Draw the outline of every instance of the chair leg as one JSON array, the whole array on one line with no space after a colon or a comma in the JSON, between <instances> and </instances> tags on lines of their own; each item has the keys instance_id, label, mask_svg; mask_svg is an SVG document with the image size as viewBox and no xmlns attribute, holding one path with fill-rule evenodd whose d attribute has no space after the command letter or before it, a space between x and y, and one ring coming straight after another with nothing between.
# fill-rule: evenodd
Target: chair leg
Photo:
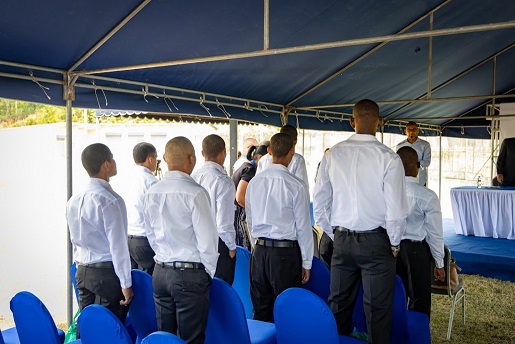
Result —
<instances>
[{"instance_id":1,"label":"chair leg","mask_svg":"<svg viewBox=\"0 0 515 344\"><path fill-rule=\"evenodd\" d=\"M462 321L464 325L465 323L465 302L466 304L465 290L463 290L462 307Z\"/></svg>"},{"instance_id":2,"label":"chair leg","mask_svg":"<svg viewBox=\"0 0 515 344\"><path fill-rule=\"evenodd\" d=\"M454 311L455 313L456 300L454 296L452 299L451 311L450 312L449 323L448 327L447 340L450 340L453 323Z\"/></svg>"}]
</instances>

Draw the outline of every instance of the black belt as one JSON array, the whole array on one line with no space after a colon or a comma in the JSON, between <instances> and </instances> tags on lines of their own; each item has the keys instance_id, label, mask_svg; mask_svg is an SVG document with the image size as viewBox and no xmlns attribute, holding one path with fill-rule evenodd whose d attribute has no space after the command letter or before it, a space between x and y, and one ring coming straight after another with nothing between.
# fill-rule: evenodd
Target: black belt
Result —
<instances>
[{"instance_id":1,"label":"black belt","mask_svg":"<svg viewBox=\"0 0 515 344\"><path fill-rule=\"evenodd\" d=\"M77 265L80 266L95 268L113 268L113 263L110 261L106 262L90 263L85 263L77 262Z\"/></svg>"},{"instance_id":2,"label":"black belt","mask_svg":"<svg viewBox=\"0 0 515 344\"><path fill-rule=\"evenodd\" d=\"M128 238L136 238L143 239L147 237L143 236L129 235L128 234Z\"/></svg>"},{"instance_id":3,"label":"black belt","mask_svg":"<svg viewBox=\"0 0 515 344\"><path fill-rule=\"evenodd\" d=\"M418 240L406 239L402 239L401 242L419 243L421 244L424 243L424 240Z\"/></svg>"},{"instance_id":4,"label":"black belt","mask_svg":"<svg viewBox=\"0 0 515 344\"><path fill-rule=\"evenodd\" d=\"M367 234L377 234L386 233L386 229L385 229L382 227L381 226L371 230L361 231L356 231L345 228L340 226L337 226L333 228L333 234L336 230L347 233L348 235Z\"/></svg>"},{"instance_id":5,"label":"black belt","mask_svg":"<svg viewBox=\"0 0 515 344\"><path fill-rule=\"evenodd\" d=\"M204 270L205 268L203 264L202 263L194 262L178 262L180 261L172 262L164 262L156 261L156 264L165 268L177 269L186 270Z\"/></svg>"},{"instance_id":6,"label":"black belt","mask_svg":"<svg viewBox=\"0 0 515 344\"><path fill-rule=\"evenodd\" d=\"M268 247L278 247L282 248L291 247L299 247L299 245L297 241L287 240L277 240L265 238L258 238L256 241L256 245L258 245Z\"/></svg>"}]
</instances>

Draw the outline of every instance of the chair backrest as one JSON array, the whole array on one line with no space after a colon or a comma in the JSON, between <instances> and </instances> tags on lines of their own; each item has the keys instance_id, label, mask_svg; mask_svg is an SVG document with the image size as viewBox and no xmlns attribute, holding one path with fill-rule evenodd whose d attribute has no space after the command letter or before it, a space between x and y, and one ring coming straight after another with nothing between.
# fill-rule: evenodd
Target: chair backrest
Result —
<instances>
[{"instance_id":1,"label":"chair backrest","mask_svg":"<svg viewBox=\"0 0 515 344\"><path fill-rule=\"evenodd\" d=\"M451 254L451 252L448 246L444 244L444 262L445 280L442 282L438 281L432 283L431 292L437 294L446 294L450 297L452 297L452 292L453 292L450 281ZM432 262L431 275L435 266L433 259ZM433 281L434 279L432 276L431 280Z\"/></svg>"},{"instance_id":2,"label":"chair backrest","mask_svg":"<svg viewBox=\"0 0 515 344\"><path fill-rule=\"evenodd\" d=\"M276 328L277 344L292 343L305 344L312 343L339 343L339 340L335 318L325 301L310 291L300 288L289 288L280 294L277 298L274 307L274 317Z\"/></svg>"},{"instance_id":3,"label":"chair backrest","mask_svg":"<svg viewBox=\"0 0 515 344\"><path fill-rule=\"evenodd\" d=\"M5 344L1 330L0 328L0 344Z\"/></svg>"},{"instance_id":4,"label":"chair backrest","mask_svg":"<svg viewBox=\"0 0 515 344\"><path fill-rule=\"evenodd\" d=\"M407 303L405 291L400 277L396 275L395 279L394 300L392 322L391 337L391 343L407 343L409 340L409 336L407 320ZM357 332L367 332L366 318L365 316L363 302L363 287L361 284L358 294L353 314L353 322Z\"/></svg>"},{"instance_id":5,"label":"chair backrest","mask_svg":"<svg viewBox=\"0 0 515 344\"><path fill-rule=\"evenodd\" d=\"M70 268L70 278L72 285L74 289L75 294L77 303L79 306L79 293L77 287L76 279L75 277L77 269L76 263L74 262L73 262Z\"/></svg>"},{"instance_id":6,"label":"chair backrest","mask_svg":"<svg viewBox=\"0 0 515 344\"><path fill-rule=\"evenodd\" d=\"M41 300L31 293L26 291L23 291L16 294L10 301L10 308L12 312L16 326L20 343L34 343L35 341L41 344L61 344L55 323L46 307Z\"/></svg>"},{"instance_id":7,"label":"chair backrest","mask_svg":"<svg viewBox=\"0 0 515 344\"><path fill-rule=\"evenodd\" d=\"M0 344L18 344L20 343L16 327L12 327L2 331L0 329Z\"/></svg>"},{"instance_id":8,"label":"chair backrest","mask_svg":"<svg viewBox=\"0 0 515 344\"><path fill-rule=\"evenodd\" d=\"M213 278L210 288L210 304L209 313L205 338L205 344L227 343L250 344L250 339L248 327L243 305L236 291L228 284L224 281L218 278Z\"/></svg>"},{"instance_id":9,"label":"chair backrest","mask_svg":"<svg viewBox=\"0 0 515 344\"><path fill-rule=\"evenodd\" d=\"M253 308L250 296L250 259L251 255L250 251L243 247L237 246L236 251L236 260L235 275L234 280L232 286L237 293L241 300L243 304L245 310L245 314L247 319L252 319L252 310Z\"/></svg>"},{"instance_id":10,"label":"chair backrest","mask_svg":"<svg viewBox=\"0 0 515 344\"><path fill-rule=\"evenodd\" d=\"M185 344L187 343L180 338L170 333L161 331L157 331L153 333L152 333L143 339L142 344Z\"/></svg>"},{"instance_id":11,"label":"chair backrest","mask_svg":"<svg viewBox=\"0 0 515 344\"><path fill-rule=\"evenodd\" d=\"M132 278L132 286L134 295L129 308L129 314L131 323L137 335L139 342L150 334L158 330L157 323L155 305L153 295L152 280L152 276L145 272L140 270L133 269L131 272Z\"/></svg>"},{"instance_id":12,"label":"chair backrest","mask_svg":"<svg viewBox=\"0 0 515 344\"><path fill-rule=\"evenodd\" d=\"M121 322L112 312L105 307L100 305L92 304L83 309L78 320L78 325L82 344L96 344L100 343L121 344L132 344L132 341L128 332L124 325Z\"/></svg>"},{"instance_id":13,"label":"chair backrest","mask_svg":"<svg viewBox=\"0 0 515 344\"><path fill-rule=\"evenodd\" d=\"M327 303L330 292L330 272L328 268L319 258L313 257L310 279L306 284L302 285L303 288L308 290L314 293Z\"/></svg>"}]
</instances>

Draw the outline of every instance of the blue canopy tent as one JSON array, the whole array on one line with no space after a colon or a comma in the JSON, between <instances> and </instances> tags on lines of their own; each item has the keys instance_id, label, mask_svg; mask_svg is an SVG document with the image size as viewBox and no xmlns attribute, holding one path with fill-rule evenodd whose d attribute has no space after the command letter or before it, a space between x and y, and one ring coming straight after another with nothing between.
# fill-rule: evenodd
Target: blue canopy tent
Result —
<instances>
[{"instance_id":1,"label":"blue canopy tent","mask_svg":"<svg viewBox=\"0 0 515 344\"><path fill-rule=\"evenodd\" d=\"M354 103L365 97L379 102L385 132L399 132L399 126L410 120L420 123L426 134L480 138L490 138L488 116L495 117L497 104L515 101L515 3L511 0L485 1L480 0L312 1L303 0L259 1L255 0L195 1L161 0L58 0L38 2L27 0L3 0L0 12L0 97L67 106L69 176L68 185L71 196L71 111L73 107L201 115L277 125L290 123L304 129L331 130L351 130L348 120Z\"/></svg>"}]
</instances>

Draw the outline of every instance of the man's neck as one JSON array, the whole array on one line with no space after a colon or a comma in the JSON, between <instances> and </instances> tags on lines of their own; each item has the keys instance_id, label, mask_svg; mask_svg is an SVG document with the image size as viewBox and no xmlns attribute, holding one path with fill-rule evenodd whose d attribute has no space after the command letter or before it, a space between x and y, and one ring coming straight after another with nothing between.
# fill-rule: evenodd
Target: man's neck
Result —
<instances>
[{"instance_id":1,"label":"man's neck","mask_svg":"<svg viewBox=\"0 0 515 344\"><path fill-rule=\"evenodd\" d=\"M417 141L418 137L417 137L413 139L408 138L407 141L411 144L412 144Z\"/></svg>"}]
</instances>

